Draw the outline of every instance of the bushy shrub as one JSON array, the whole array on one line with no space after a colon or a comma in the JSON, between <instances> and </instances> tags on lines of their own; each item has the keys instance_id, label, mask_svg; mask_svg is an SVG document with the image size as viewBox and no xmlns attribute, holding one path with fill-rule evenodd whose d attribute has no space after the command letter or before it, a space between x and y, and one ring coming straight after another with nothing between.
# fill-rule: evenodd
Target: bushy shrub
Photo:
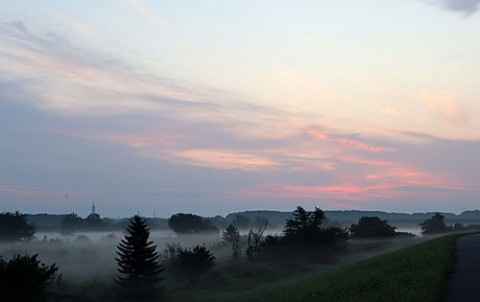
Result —
<instances>
[{"instance_id":1,"label":"bushy shrub","mask_svg":"<svg viewBox=\"0 0 480 302\"><path fill-rule=\"evenodd\" d=\"M21 215L18 211L14 213L7 212L5 213L0 213L0 241L20 241L29 240L34 238L35 227L29 224L26 219L26 215L22 214Z\"/></svg>"},{"instance_id":2,"label":"bushy shrub","mask_svg":"<svg viewBox=\"0 0 480 302\"><path fill-rule=\"evenodd\" d=\"M24 302L40 302L48 300L48 294L47 289L51 280L58 269L54 264L49 266L42 263L37 259L37 255L29 256L26 255L22 256L16 256L7 262L0 257L0 301L7 302L21 301Z\"/></svg>"},{"instance_id":3,"label":"bushy shrub","mask_svg":"<svg viewBox=\"0 0 480 302\"><path fill-rule=\"evenodd\" d=\"M181 277L188 277L191 281L196 279L213 268L215 264L215 258L211 252L204 246L197 245L188 249L183 249L176 245L168 245L163 254L166 264L170 272Z\"/></svg>"},{"instance_id":4,"label":"bushy shrub","mask_svg":"<svg viewBox=\"0 0 480 302\"><path fill-rule=\"evenodd\" d=\"M392 237L396 236L395 227L389 225L386 220L382 220L376 216L370 217L364 216L359 219L358 224L351 224L350 230L352 237L357 238L383 238Z\"/></svg>"}]
</instances>

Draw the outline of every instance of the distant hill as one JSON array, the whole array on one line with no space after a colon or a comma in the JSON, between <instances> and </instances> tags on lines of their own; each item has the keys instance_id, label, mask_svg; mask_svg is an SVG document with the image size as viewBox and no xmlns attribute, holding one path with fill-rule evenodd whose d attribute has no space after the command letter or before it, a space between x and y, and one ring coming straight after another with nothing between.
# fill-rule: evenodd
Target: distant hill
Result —
<instances>
[{"instance_id":1,"label":"distant hill","mask_svg":"<svg viewBox=\"0 0 480 302\"><path fill-rule=\"evenodd\" d=\"M394 213L378 211L343 210L341 211L325 211L327 220L326 224L348 227L353 223L357 223L360 217L365 216L377 216L387 221L391 224L398 227L407 226L416 226L423 221L432 217L436 212L415 213L411 214L403 213ZM270 228L283 228L287 219L292 216L292 212L287 212L267 210L256 210L231 213L224 217L218 215L214 217L208 217L217 227L222 228L233 222L236 216L245 216L252 223L259 219L268 219ZM67 215L37 214L27 214L26 219L32 224L36 226L38 230L57 230L61 228L61 220ZM480 210L467 210L458 215L451 213L441 213L445 218L447 225L452 225L456 223L460 223L464 225L475 224L480 224ZM105 229L123 229L128 223L128 218L103 218ZM152 229L164 229L168 228L168 218L147 218Z\"/></svg>"}]
</instances>

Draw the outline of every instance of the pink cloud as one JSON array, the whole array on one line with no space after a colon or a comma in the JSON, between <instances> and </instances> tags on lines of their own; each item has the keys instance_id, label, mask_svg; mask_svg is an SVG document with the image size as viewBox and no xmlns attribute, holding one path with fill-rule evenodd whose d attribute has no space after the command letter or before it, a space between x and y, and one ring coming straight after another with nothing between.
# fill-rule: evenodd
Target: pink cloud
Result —
<instances>
[{"instance_id":1,"label":"pink cloud","mask_svg":"<svg viewBox=\"0 0 480 302\"><path fill-rule=\"evenodd\" d=\"M205 167L222 170L228 169L254 170L279 166L283 165L278 161L274 160L264 155L259 155L254 152L243 152L238 150L209 148L205 149L191 148L202 141L190 134L179 132L165 132L167 131L132 134L134 133L95 133L76 131L74 132L59 132L64 135L101 141L108 141L120 144L139 150L140 155L164 161L168 161L188 165ZM326 169L331 169L326 164L322 166ZM268 153L263 150L262 153Z\"/></svg>"},{"instance_id":2,"label":"pink cloud","mask_svg":"<svg viewBox=\"0 0 480 302\"><path fill-rule=\"evenodd\" d=\"M281 183L269 183L255 186L244 190L238 195L251 198L258 197L290 198L293 200L303 199L312 200L325 200L374 202L375 200L390 201L422 196L431 198L443 194L436 189L460 191L470 189L480 190L479 186L448 175L424 171L392 163L385 165L374 163L372 166L375 170L367 172L358 171L360 172L341 175L337 175L329 183L320 185L308 185Z\"/></svg>"},{"instance_id":3,"label":"pink cloud","mask_svg":"<svg viewBox=\"0 0 480 302\"><path fill-rule=\"evenodd\" d=\"M311 199L324 200L334 200L342 202L347 200L354 201L369 201L373 199L382 198L390 199L393 198L398 197L403 193L391 191L391 187L385 186L365 186L352 184L338 185L314 186L316 185L293 185L285 184L272 183L268 184L260 185L245 190L238 195L252 198L259 197L291 198L293 200L304 199L313 200Z\"/></svg>"},{"instance_id":4,"label":"pink cloud","mask_svg":"<svg viewBox=\"0 0 480 302\"><path fill-rule=\"evenodd\" d=\"M189 164L197 166L220 169L231 169L254 170L280 166L280 163L265 157L250 153L231 150L200 149L199 149L192 150L188 150L175 153L176 158Z\"/></svg>"},{"instance_id":5,"label":"pink cloud","mask_svg":"<svg viewBox=\"0 0 480 302\"><path fill-rule=\"evenodd\" d=\"M382 147L369 144L362 142L358 140L354 140L350 139L349 139L342 138L334 140L338 143L348 148L358 149L358 150L376 153L393 152L395 151L395 149L390 147Z\"/></svg>"},{"instance_id":6,"label":"pink cloud","mask_svg":"<svg viewBox=\"0 0 480 302\"><path fill-rule=\"evenodd\" d=\"M338 144L348 149L352 149L375 153L379 153L394 152L396 148L378 146L366 143L359 140L350 139L344 138L338 138L330 136L323 132L313 128L307 130L308 134L315 139L322 140Z\"/></svg>"},{"instance_id":7,"label":"pink cloud","mask_svg":"<svg viewBox=\"0 0 480 302\"><path fill-rule=\"evenodd\" d=\"M364 165L383 166L394 165L395 163L388 161L378 160L372 159L368 159L353 155L344 155L346 156L341 156L339 157L341 161L358 165Z\"/></svg>"},{"instance_id":8,"label":"pink cloud","mask_svg":"<svg viewBox=\"0 0 480 302\"><path fill-rule=\"evenodd\" d=\"M43 189L29 186L6 185L0 185L0 196L19 196L24 197L47 196L52 196L61 194L63 194L56 191Z\"/></svg>"},{"instance_id":9,"label":"pink cloud","mask_svg":"<svg viewBox=\"0 0 480 302\"><path fill-rule=\"evenodd\" d=\"M444 119L450 123L455 124L462 123L463 115L455 99L454 94L450 93L436 93L426 90L425 90L420 93L420 98L429 108L435 112Z\"/></svg>"}]
</instances>

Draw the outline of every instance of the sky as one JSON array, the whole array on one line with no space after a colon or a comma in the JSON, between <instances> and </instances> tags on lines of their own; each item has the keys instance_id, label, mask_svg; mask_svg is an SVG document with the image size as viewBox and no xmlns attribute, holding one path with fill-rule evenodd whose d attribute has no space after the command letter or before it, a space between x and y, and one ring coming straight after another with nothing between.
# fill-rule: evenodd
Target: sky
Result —
<instances>
[{"instance_id":1,"label":"sky","mask_svg":"<svg viewBox=\"0 0 480 302\"><path fill-rule=\"evenodd\" d=\"M477 79L480 65L480 0L367 0L316 1L312 0L210 1L101 0L97 1L3 0L0 18L0 211L88 215L93 201L102 217L127 217L137 213L147 216L167 217L180 211L208 216L257 209L291 211L299 204L310 210L315 206L327 210L377 210L408 213L430 211L460 212L478 208L480 200L480 92Z\"/></svg>"}]
</instances>

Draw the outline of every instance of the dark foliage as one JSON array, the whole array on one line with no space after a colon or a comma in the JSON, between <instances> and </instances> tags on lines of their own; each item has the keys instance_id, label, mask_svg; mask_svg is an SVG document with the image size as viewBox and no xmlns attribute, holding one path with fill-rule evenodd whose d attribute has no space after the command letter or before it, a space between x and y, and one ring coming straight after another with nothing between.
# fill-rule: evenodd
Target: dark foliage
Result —
<instances>
[{"instance_id":1,"label":"dark foliage","mask_svg":"<svg viewBox=\"0 0 480 302\"><path fill-rule=\"evenodd\" d=\"M18 212L12 213L8 212L0 214L0 241L18 241L29 240L34 237L35 230L34 226L29 224L26 219L26 215L22 214Z\"/></svg>"},{"instance_id":2,"label":"dark foliage","mask_svg":"<svg viewBox=\"0 0 480 302\"><path fill-rule=\"evenodd\" d=\"M294 210L292 218L288 219L284 228L282 241L287 244L316 246L326 244L334 243L340 240L346 239L348 235L345 230L335 227L321 228L321 224L324 222L325 218L324 212L317 207L313 212L309 212L299 206Z\"/></svg>"},{"instance_id":3,"label":"dark foliage","mask_svg":"<svg viewBox=\"0 0 480 302\"><path fill-rule=\"evenodd\" d=\"M90 230L99 230L103 229L104 225L103 221L99 214L93 213L92 213L88 215L86 219L84 219L83 224L84 228Z\"/></svg>"},{"instance_id":4,"label":"dark foliage","mask_svg":"<svg viewBox=\"0 0 480 302\"><path fill-rule=\"evenodd\" d=\"M422 230L422 234L433 234L446 232L448 229L444 221L444 216L438 213L437 213L431 218L426 220L420 224Z\"/></svg>"},{"instance_id":5,"label":"dark foliage","mask_svg":"<svg viewBox=\"0 0 480 302\"><path fill-rule=\"evenodd\" d=\"M232 224L231 224L227 226L227 227L222 233L222 239L229 243L232 243L238 241L240 237L239 230Z\"/></svg>"},{"instance_id":6,"label":"dark foliage","mask_svg":"<svg viewBox=\"0 0 480 302\"><path fill-rule=\"evenodd\" d=\"M117 247L117 257L115 259L118 265L118 270L121 275L115 280L119 286L119 292L125 297L140 299L147 299L155 297L160 294L160 289L158 285L161 280L160 273L165 269L158 263L159 256L156 251L156 246L149 240L150 232L145 221L138 216L134 216L127 228L127 234Z\"/></svg>"},{"instance_id":7,"label":"dark foliage","mask_svg":"<svg viewBox=\"0 0 480 302\"><path fill-rule=\"evenodd\" d=\"M199 233L218 232L218 230L211 222L211 221L200 216L192 214L186 214L180 213L171 216L167 225L178 234L192 234Z\"/></svg>"},{"instance_id":8,"label":"dark foliage","mask_svg":"<svg viewBox=\"0 0 480 302\"><path fill-rule=\"evenodd\" d=\"M386 220L381 220L378 216L370 217L364 216L359 219L358 224L351 224L350 230L352 237L357 238L383 238L392 237L396 236L395 227L389 225Z\"/></svg>"},{"instance_id":9,"label":"dark foliage","mask_svg":"<svg viewBox=\"0 0 480 302\"><path fill-rule=\"evenodd\" d=\"M319 242L326 244L332 244L340 242L343 242L349 238L349 234L347 230L337 227L326 227L328 228L324 228L320 229L319 234L320 237Z\"/></svg>"},{"instance_id":10,"label":"dark foliage","mask_svg":"<svg viewBox=\"0 0 480 302\"><path fill-rule=\"evenodd\" d=\"M7 262L0 257L0 301L5 302L16 302L20 301L25 302L38 302L47 301L49 296L47 291L50 281L58 269L54 264L49 266L44 265L37 259L37 255L29 256L26 255L22 256L15 256L14 258Z\"/></svg>"},{"instance_id":11,"label":"dark foliage","mask_svg":"<svg viewBox=\"0 0 480 302\"><path fill-rule=\"evenodd\" d=\"M176 258L174 266L176 266L177 271L183 275L188 276L192 280L194 280L214 267L215 263L215 258L210 251L203 246L196 245L193 248L180 250Z\"/></svg>"},{"instance_id":12,"label":"dark foliage","mask_svg":"<svg viewBox=\"0 0 480 302\"><path fill-rule=\"evenodd\" d=\"M241 237L238 229L232 224L231 224L223 231L222 235L222 239L224 240L232 245L232 256L234 260L238 260L238 259L240 255L240 239Z\"/></svg>"},{"instance_id":13,"label":"dark foliage","mask_svg":"<svg viewBox=\"0 0 480 302\"><path fill-rule=\"evenodd\" d=\"M321 226L325 219L324 212L316 207L313 212L309 212L299 206L293 213L292 217L287 220L282 236L267 236L261 245L264 250L261 259L268 260L277 260L286 263L291 263L300 261L317 262L332 262L338 253L343 247L339 244L344 242L349 236L347 230L336 227L329 227L325 228Z\"/></svg>"},{"instance_id":14,"label":"dark foliage","mask_svg":"<svg viewBox=\"0 0 480 302\"><path fill-rule=\"evenodd\" d=\"M284 231L284 238L286 241L313 242L317 240L318 238L320 227L325 218L324 212L317 207L313 212L309 212L302 208L299 205L293 213L293 218L287 219Z\"/></svg>"},{"instance_id":15,"label":"dark foliage","mask_svg":"<svg viewBox=\"0 0 480 302\"><path fill-rule=\"evenodd\" d=\"M71 214L66 215L62 218L60 222L62 231L64 233L70 234L81 229L83 225L83 219L80 217L75 213L71 213Z\"/></svg>"},{"instance_id":16,"label":"dark foliage","mask_svg":"<svg viewBox=\"0 0 480 302\"><path fill-rule=\"evenodd\" d=\"M264 225L260 225L258 226L256 231L253 230L253 228L249 231L247 241L247 247L245 252L248 260L251 262L257 261L259 258L260 251L262 244L261 246L261 241L268 224L268 220L264 220Z\"/></svg>"}]
</instances>

